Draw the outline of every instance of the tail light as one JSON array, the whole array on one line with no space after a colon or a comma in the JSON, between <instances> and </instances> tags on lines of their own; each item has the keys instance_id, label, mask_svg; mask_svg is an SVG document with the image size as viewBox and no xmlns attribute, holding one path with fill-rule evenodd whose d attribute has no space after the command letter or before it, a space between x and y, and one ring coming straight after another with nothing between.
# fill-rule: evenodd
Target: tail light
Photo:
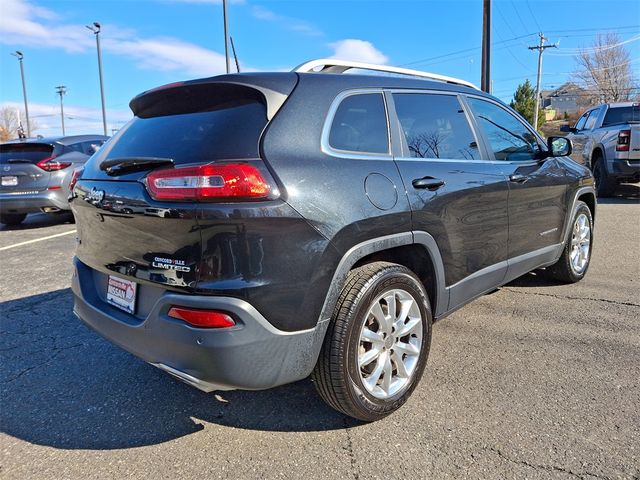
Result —
<instances>
[{"instance_id":1,"label":"tail light","mask_svg":"<svg viewBox=\"0 0 640 480\"><path fill-rule=\"evenodd\" d=\"M69 191L71 196L73 196L73 192L74 188L77 183L78 180L82 174L84 170L84 167L79 167L81 168L78 168L73 171L69 186Z\"/></svg>"},{"instance_id":2,"label":"tail light","mask_svg":"<svg viewBox=\"0 0 640 480\"><path fill-rule=\"evenodd\" d=\"M183 321L193 326L203 328L228 328L237 325L231 316L223 312L213 310L195 309L183 307L172 306L168 313L169 316Z\"/></svg>"},{"instance_id":3,"label":"tail light","mask_svg":"<svg viewBox=\"0 0 640 480\"><path fill-rule=\"evenodd\" d=\"M61 162L55 159L55 155L41 160L35 165L48 172L57 171L61 170L68 167L73 163L69 162Z\"/></svg>"},{"instance_id":4,"label":"tail light","mask_svg":"<svg viewBox=\"0 0 640 480\"><path fill-rule=\"evenodd\" d=\"M183 167L153 171L146 178L147 187L150 194L155 200L180 201L197 200L202 201L224 199L234 200L249 199L265 199L278 193L265 178L263 174L256 166L245 163L237 164L215 164L192 167Z\"/></svg>"},{"instance_id":5,"label":"tail light","mask_svg":"<svg viewBox=\"0 0 640 480\"><path fill-rule=\"evenodd\" d=\"M631 132L628 128L627 130L621 130L618 135L617 143L616 147L616 151L627 152L629 151Z\"/></svg>"}]
</instances>

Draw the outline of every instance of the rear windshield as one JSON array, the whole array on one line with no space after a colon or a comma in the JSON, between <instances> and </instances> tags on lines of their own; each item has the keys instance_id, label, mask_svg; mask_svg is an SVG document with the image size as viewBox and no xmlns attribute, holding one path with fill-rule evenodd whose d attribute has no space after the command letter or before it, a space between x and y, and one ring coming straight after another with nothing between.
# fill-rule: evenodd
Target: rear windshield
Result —
<instances>
[{"instance_id":1,"label":"rear windshield","mask_svg":"<svg viewBox=\"0 0 640 480\"><path fill-rule=\"evenodd\" d=\"M50 157L53 151L53 145L45 144L23 143L25 144L10 144L0 145L0 164L17 163L36 163L48 157Z\"/></svg>"},{"instance_id":2,"label":"rear windshield","mask_svg":"<svg viewBox=\"0 0 640 480\"><path fill-rule=\"evenodd\" d=\"M603 122L603 126L629 123L630 122L640 122L640 104L634 104L634 105L623 107L613 107L608 109Z\"/></svg>"},{"instance_id":3,"label":"rear windshield","mask_svg":"<svg viewBox=\"0 0 640 480\"><path fill-rule=\"evenodd\" d=\"M258 158L259 138L267 122L266 105L257 92L253 95L246 92L239 98L235 95L217 95L210 91L208 96L199 96L198 101L192 96L180 96L174 95L169 99L165 99L162 105L154 105L152 116L136 117L120 130L113 139L98 154L97 163L110 159L133 157L153 157L172 158L176 164L204 163L222 159L241 159Z\"/></svg>"}]
</instances>

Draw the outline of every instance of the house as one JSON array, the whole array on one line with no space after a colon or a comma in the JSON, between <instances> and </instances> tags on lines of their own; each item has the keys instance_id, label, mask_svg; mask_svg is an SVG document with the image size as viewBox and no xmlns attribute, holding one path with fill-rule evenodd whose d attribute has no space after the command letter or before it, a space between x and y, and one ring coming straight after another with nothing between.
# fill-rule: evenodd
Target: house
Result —
<instances>
[{"instance_id":1,"label":"house","mask_svg":"<svg viewBox=\"0 0 640 480\"><path fill-rule=\"evenodd\" d=\"M585 109L585 102L588 96L586 91L573 83L568 82L553 90L544 90L541 92L542 106L545 110L554 110L556 113L556 118L564 116L565 113L569 115L578 113Z\"/></svg>"}]
</instances>

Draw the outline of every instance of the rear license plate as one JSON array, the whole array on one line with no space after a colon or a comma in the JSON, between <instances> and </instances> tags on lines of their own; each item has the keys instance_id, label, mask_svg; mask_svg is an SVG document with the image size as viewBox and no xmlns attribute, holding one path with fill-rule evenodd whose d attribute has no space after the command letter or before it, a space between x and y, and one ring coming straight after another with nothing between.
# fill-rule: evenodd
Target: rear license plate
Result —
<instances>
[{"instance_id":1,"label":"rear license plate","mask_svg":"<svg viewBox=\"0 0 640 480\"><path fill-rule=\"evenodd\" d=\"M18 180L17 176L2 176L1 181L1 185L4 186L17 186L18 184Z\"/></svg>"},{"instance_id":2,"label":"rear license plate","mask_svg":"<svg viewBox=\"0 0 640 480\"><path fill-rule=\"evenodd\" d=\"M107 302L131 314L135 314L135 305L137 285L134 281L122 279L111 275L108 277L107 294Z\"/></svg>"}]
</instances>

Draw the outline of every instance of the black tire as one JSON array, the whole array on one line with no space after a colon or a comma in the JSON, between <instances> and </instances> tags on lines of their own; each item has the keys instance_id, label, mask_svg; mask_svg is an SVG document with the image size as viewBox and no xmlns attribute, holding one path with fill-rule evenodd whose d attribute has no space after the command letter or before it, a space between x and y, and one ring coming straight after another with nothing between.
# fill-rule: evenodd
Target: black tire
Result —
<instances>
[{"instance_id":1,"label":"black tire","mask_svg":"<svg viewBox=\"0 0 640 480\"><path fill-rule=\"evenodd\" d=\"M19 214L7 213L5 214L0 214L0 223L9 226L15 226L21 224L26 218L27 214Z\"/></svg>"},{"instance_id":2,"label":"black tire","mask_svg":"<svg viewBox=\"0 0 640 480\"><path fill-rule=\"evenodd\" d=\"M595 154L592 160L592 172L595 180L597 196L603 198L612 196L614 193L617 185L616 181L607 174L605 165L604 164L604 160L600 154Z\"/></svg>"},{"instance_id":3,"label":"black tire","mask_svg":"<svg viewBox=\"0 0 640 480\"><path fill-rule=\"evenodd\" d=\"M571 228L561 256L557 263L546 269L547 274L552 278L559 281L567 283L574 283L580 281L586 274L590 263L593 246L593 218L589 207L583 201L578 201L576 212L571 221ZM586 215L589 224L590 234L587 263L583 270L578 272L572 265L571 258L571 253L573 248L574 226L577 220L582 214Z\"/></svg>"},{"instance_id":4,"label":"black tire","mask_svg":"<svg viewBox=\"0 0 640 480\"><path fill-rule=\"evenodd\" d=\"M338 299L312 378L319 394L331 407L351 417L368 422L380 419L394 412L406 402L421 378L426 364L430 348L432 327L432 315L429 301L424 288L420 281L410 270L403 266L384 262L375 262L352 270ZM410 294L420 312L422 327L422 340L412 372L399 390L385 399L377 398L368 391L361 377L361 368L358 364L358 354L360 347L360 333L370 308L379 297L392 289ZM392 347L386 346L390 358L394 356L393 348L399 345L394 343ZM408 358L405 353L401 353L399 358ZM397 374L397 362L392 370ZM377 380L382 382L385 374Z\"/></svg>"}]
</instances>

